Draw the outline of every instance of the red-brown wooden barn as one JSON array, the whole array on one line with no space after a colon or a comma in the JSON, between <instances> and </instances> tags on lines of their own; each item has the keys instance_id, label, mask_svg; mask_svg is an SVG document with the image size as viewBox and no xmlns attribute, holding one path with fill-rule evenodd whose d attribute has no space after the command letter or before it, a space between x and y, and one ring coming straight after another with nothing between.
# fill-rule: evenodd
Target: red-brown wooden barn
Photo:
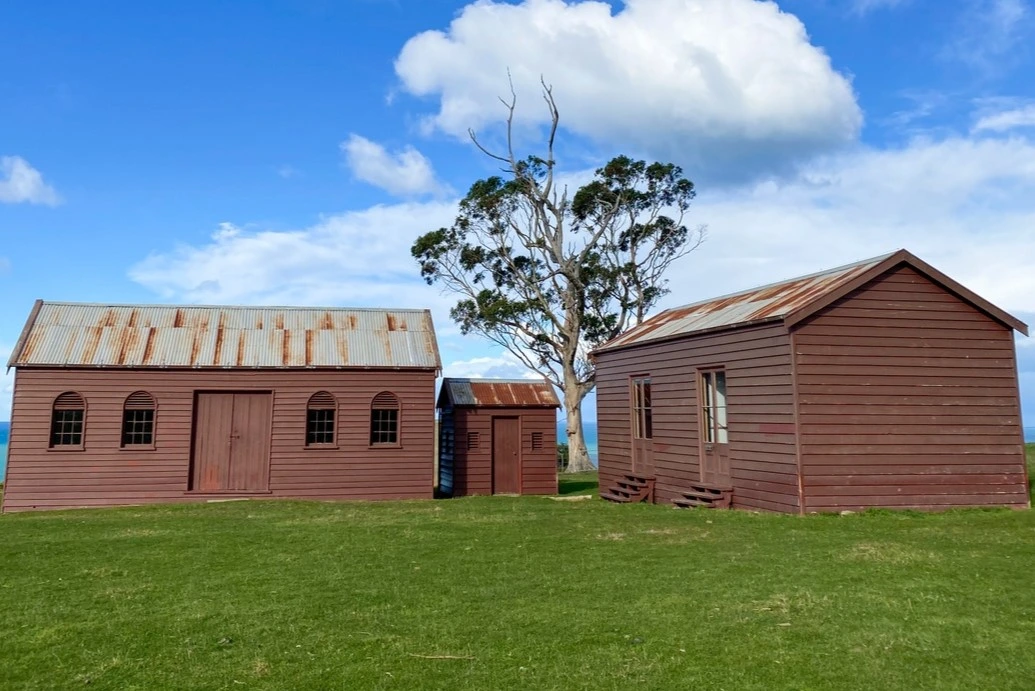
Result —
<instances>
[{"instance_id":1,"label":"red-brown wooden barn","mask_svg":"<svg viewBox=\"0 0 1035 691\"><path fill-rule=\"evenodd\" d=\"M942 508L957 506L1029 507L1014 332L1028 333L1026 325L904 250L848 266L662 312L596 351L601 496L619 501L646 499L653 484L653 500L688 505L709 505L803 513L883 507Z\"/></svg>"},{"instance_id":2,"label":"red-brown wooden barn","mask_svg":"<svg viewBox=\"0 0 1035 691\"><path fill-rule=\"evenodd\" d=\"M557 490L557 410L560 405L552 385L547 380L521 380L444 378L437 403L440 414L439 468L439 492L448 496L487 494L555 494Z\"/></svg>"},{"instance_id":3,"label":"red-brown wooden barn","mask_svg":"<svg viewBox=\"0 0 1035 691\"><path fill-rule=\"evenodd\" d=\"M12 510L188 501L230 497L281 497L335 499L431 498L434 484L434 396L440 361L430 313L425 310L99 305L39 301L34 307L9 362L16 370L3 510Z\"/></svg>"}]
</instances>

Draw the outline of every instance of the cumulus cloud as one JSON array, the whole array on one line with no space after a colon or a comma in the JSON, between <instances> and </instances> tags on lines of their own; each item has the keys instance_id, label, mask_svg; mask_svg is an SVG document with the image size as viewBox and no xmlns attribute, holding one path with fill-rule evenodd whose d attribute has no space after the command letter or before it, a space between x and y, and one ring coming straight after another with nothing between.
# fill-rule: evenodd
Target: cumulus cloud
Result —
<instances>
[{"instance_id":1,"label":"cumulus cloud","mask_svg":"<svg viewBox=\"0 0 1035 691\"><path fill-rule=\"evenodd\" d=\"M491 356L477 357L464 360L455 360L444 366L444 376L463 378L501 378L524 379L542 379L541 375L536 372L530 370L514 356L508 353L497 356Z\"/></svg>"},{"instance_id":2,"label":"cumulus cloud","mask_svg":"<svg viewBox=\"0 0 1035 691\"><path fill-rule=\"evenodd\" d=\"M994 132L1004 132L1020 128L1035 127L1035 104L1030 104L1025 106L982 115L973 126L973 132L989 131Z\"/></svg>"},{"instance_id":3,"label":"cumulus cloud","mask_svg":"<svg viewBox=\"0 0 1035 691\"><path fill-rule=\"evenodd\" d=\"M508 68L521 102L515 117L517 126L542 125L548 113L539 100L540 76L554 86L564 128L629 153L674 160L698 176L735 178L786 170L791 164L855 139L863 121L849 79L834 70L827 55L811 43L802 22L773 3L750 0L630 0L615 14L607 3L594 1L530 0L515 4L483 0L467 6L445 31L426 31L408 40L394 64L402 89L413 95L438 99L438 111L426 119L425 126L464 138L468 129L499 121L503 113L497 97L506 92Z\"/></svg>"},{"instance_id":4,"label":"cumulus cloud","mask_svg":"<svg viewBox=\"0 0 1035 691\"><path fill-rule=\"evenodd\" d=\"M55 189L45 182L41 173L30 165L26 160L18 156L1 156L0 161L0 203L22 203L41 204L53 206L59 204L61 200Z\"/></svg>"},{"instance_id":5,"label":"cumulus cloud","mask_svg":"<svg viewBox=\"0 0 1035 691\"><path fill-rule=\"evenodd\" d=\"M1021 138L974 140L959 137L940 140L916 140L901 148L888 150L861 149L853 153L816 161L796 181L780 184L768 182L718 194L701 194L692 219L709 224L710 236L703 248L672 269L673 294L664 300L670 306L831 267L905 247L1001 307L1018 313L1035 313L1035 244L1031 238L1035 220L1035 198L1029 193L1035 183L1035 143Z\"/></svg>"},{"instance_id":6,"label":"cumulus cloud","mask_svg":"<svg viewBox=\"0 0 1035 691\"><path fill-rule=\"evenodd\" d=\"M353 133L347 140L340 145L347 164L356 178L380 188L396 196L414 196L445 192L445 187L437 180L431 162L420 152L410 145L396 152L389 152L384 146Z\"/></svg>"},{"instance_id":7,"label":"cumulus cloud","mask_svg":"<svg viewBox=\"0 0 1035 691\"><path fill-rule=\"evenodd\" d=\"M291 231L252 230L224 222L207 243L195 246L185 245L148 257L130 270L130 277L168 299L204 303L278 304L416 307L442 302L442 297L420 280L417 267L408 250L417 235L451 223L457 207L451 202L381 206L329 216L310 227Z\"/></svg>"}]
</instances>

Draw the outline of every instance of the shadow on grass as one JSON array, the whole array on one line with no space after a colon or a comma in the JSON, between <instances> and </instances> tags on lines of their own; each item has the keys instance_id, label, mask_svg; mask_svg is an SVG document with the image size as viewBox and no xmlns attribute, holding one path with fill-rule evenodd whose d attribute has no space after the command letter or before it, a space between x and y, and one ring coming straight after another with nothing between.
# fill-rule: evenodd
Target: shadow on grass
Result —
<instances>
[{"instance_id":1,"label":"shadow on grass","mask_svg":"<svg viewBox=\"0 0 1035 691\"><path fill-rule=\"evenodd\" d=\"M562 473L558 477L558 495L562 495L597 493L598 489L598 477L596 472L591 472L567 474Z\"/></svg>"}]
</instances>

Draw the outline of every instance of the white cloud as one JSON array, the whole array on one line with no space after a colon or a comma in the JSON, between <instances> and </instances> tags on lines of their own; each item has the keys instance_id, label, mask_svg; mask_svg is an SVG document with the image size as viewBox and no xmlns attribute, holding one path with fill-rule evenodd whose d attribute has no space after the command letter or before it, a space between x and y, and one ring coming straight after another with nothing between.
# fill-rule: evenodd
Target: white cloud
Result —
<instances>
[{"instance_id":1,"label":"white cloud","mask_svg":"<svg viewBox=\"0 0 1035 691\"><path fill-rule=\"evenodd\" d=\"M811 44L803 23L771 2L748 0L629 0L617 14L604 2L567 3L560 0L526 0L518 5L482 0L466 6L446 31L426 31L408 40L396 61L396 71L406 92L438 98L438 112L427 118L426 125L463 138L469 129L500 121L504 113L497 98L507 91L507 69L511 71L520 102L516 117L517 126L542 125L547 115L539 96L539 77L554 85L563 127L626 152L673 160L699 176L742 177L786 169L790 164L854 140L863 121L849 80L834 70L826 53Z\"/></svg>"},{"instance_id":2,"label":"white cloud","mask_svg":"<svg viewBox=\"0 0 1035 691\"><path fill-rule=\"evenodd\" d=\"M1025 106L982 115L971 129L975 132L989 131L994 132L1004 132L1015 129L1029 127L1035 127L1035 104L1030 104Z\"/></svg>"},{"instance_id":3,"label":"white cloud","mask_svg":"<svg viewBox=\"0 0 1035 691\"><path fill-rule=\"evenodd\" d=\"M441 193L446 191L443 185L437 180L432 166L429 160L415 148L408 146L396 152L389 152L382 145L352 133L349 138L340 145L348 166L357 178L380 188L396 196L412 196Z\"/></svg>"},{"instance_id":4,"label":"white cloud","mask_svg":"<svg viewBox=\"0 0 1035 691\"><path fill-rule=\"evenodd\" d=\"M954 138L937 141L919 139L902 148L887 150L865 149L812 163L800 179L787 184L765 183L715 195L701 194L691 220L709 224L710 236L704 247L671 270L673 293L664 300L667 307L832 267L905 247L1006 310L1035 313L1035 244L1032 233L1035 223L1035 143L1021 138L975 140Z\"/></svg>"},{"instance_id":5,"label":"white cloud","mask_svg":"<svg viewBox=\"0 0 1035 691\"><path fill-rule=\"evenodd\" d=\"M0 161L0 203L28 203L49 205L53 206L59 204L61 200L55 189L45 182L41 173L30 165L26 160L18 156L1 156Z\"/></svg>"},{"instance_id":6,"label":"white cloud","mask_svg":"<svg viewBox=\"0 0 1035 691\"><path fill-rule=\"evenodd\" d=\"M973 68L987 72L992 72L1016 59L1016 49L1031 27L1031 11L1025 0L968 0L958 20L957 35L945 49L945 56L968 65Z\"/></svg>"},{"instance_id":7,"label":"white cloud","mask_svg":"<svg viewBox=\"0 0 1035 691\"><path fill-rule=\"evenodd\" d=\"M491 356L477 357L465 360L455 360L444 366L443 374L447 377L470 378L505 378L528 379L542 379L541 375L529 369L514 356L508 353L497 356Z\"/></svg>"},{"instance_id":8,"label":"white cloud","mask_svg":"<svg viewBox=\"0 0 1035 691\"><path fill-rule=\"evenodd\" d=\"M247 230L230 223L223 223L207 245L181 246L168 253L152 255L129 270L131 278L168 299L205 303L284 304L339 304L351 306L420 307L443 301L437 290L424 285L408 248L420 234L452 223L456 210L455 203L437 202L380 206L328 216L309 228L291 231Z\"/></svg>"}]
</instances>

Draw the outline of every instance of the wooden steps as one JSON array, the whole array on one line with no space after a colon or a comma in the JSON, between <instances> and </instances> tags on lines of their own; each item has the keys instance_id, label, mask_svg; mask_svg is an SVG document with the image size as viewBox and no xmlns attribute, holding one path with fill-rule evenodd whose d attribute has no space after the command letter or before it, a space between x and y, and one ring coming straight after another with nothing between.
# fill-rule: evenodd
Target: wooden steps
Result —
<instances>
[{"instance_id":1,"label":"wooden steps","mask_svg":"<svg viewBox=\"0 0 1035 691\"><path fill-rule=\"evenodd\" d=\"M636 503L646 501L653 503L655 478L637 474L626 474L613 485L600 494L601 498L616 503Z\"/></svg>"},{"instance_id":2,"label":"wooden steps","mask_svg":"<svg viewBox=\"0 0 1035 691\"><path fill-rule=\"evenodd\" d=\"M674 505L681 508L690 508L699 507L704 508L727 509L731 507L733 488L728 486L700 483L691 485L691 489L683 492L681 497L673 500Z\"/></svg>"}]
</instances>

